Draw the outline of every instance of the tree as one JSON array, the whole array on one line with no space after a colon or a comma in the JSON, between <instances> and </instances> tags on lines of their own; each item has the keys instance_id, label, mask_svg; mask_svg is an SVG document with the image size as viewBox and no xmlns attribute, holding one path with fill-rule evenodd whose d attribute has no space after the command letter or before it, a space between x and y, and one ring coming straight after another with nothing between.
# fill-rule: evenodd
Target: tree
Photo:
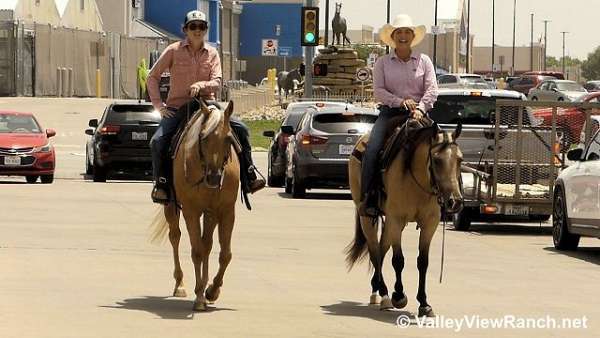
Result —
<instances>
[{"instance_id":1,"label":"tree","mask_svg":"<svg viewBox=\"0 0 600 338\"><path fill-rule=\"evenodd\" d=\"M600 79L600 47L598 47L592 53L588 54L587 60L583 62L582 67L582 76L589 80L595 80Z\"/></svg>"}]
</instances>

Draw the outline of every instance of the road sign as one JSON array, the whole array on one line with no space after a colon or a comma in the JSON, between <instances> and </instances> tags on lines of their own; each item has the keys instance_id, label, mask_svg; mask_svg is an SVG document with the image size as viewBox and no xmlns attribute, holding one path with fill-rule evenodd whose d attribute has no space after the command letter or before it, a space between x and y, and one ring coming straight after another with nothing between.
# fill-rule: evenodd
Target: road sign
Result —
<instances>
[{"instance_id":1,"label":"road sign","mask_svg":"<svg viewBox=\"0 0 600 338\"><path fill-rule=\"evenodd\" d=\"M368 81L370 77L370 73L368 69L366 68L359 68L356 72L356 77L358 81L364 82Z\"/></svg>"},{"instance_id":2,"label":"road sign","mask_svg":"<svg viewBox=\"0 0 600 338\"><path fill-rule=\"evenodd\" d=\"M278 40L276 39L262 39L262 49L261 47L262 52L262 56L277 56L278 54Z\"/></svg>"},{"instance_id":3,"label":"road sign","mask_svg":"<svg viewBox=\"0 0 600 338\"><path fill-rule=\"evenodd\" d=\"M370 53L367 61L367 65L370 67L374 67L374 65L379 55L376 53Z\"/></svg>"},{"instance_id":4,"label":"road sign","mask_svg":"<svg viewBox=\"0 0 600 338\"><path fill-rule=\"evenodd\" d=\"M279 47L279 56L283 56L287 57L291 56L292 52L292 47Z\"/></svg>"},{"instance_id":5,"label":"road sign","mask_svg":"<svg viewBox=\"0 0 600 338\"><path fill-rule=\"evenodd\" d=\"M437 35L444 34L445 32L444 28L441 26L431 26L431 31L433 35Z\"/></svg>"}]
</instances>

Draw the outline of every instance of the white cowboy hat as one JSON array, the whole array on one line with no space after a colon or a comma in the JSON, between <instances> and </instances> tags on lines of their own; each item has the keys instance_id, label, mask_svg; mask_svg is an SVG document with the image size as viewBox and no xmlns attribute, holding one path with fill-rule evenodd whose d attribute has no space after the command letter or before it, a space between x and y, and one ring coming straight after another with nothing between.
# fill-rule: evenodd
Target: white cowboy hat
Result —
<instances>
[{"instance_id":1,"label":"white cowboy hat","mask_svg":"<svg viewBox=\"0 0 600 338\"><path fill-rule=\"evenodd\" d=\"M395 43L391 35L396 29L401 28L409 28L415 33L415 37L411 45L413 47L421 43L424 38L426 34L426 27L423 25L419 26L415 26L410 16L405 14L400 14L396 16L391 24L385 24L379 31L379 39L392 48L396 47Z\"/></svg>"}]
</instances>

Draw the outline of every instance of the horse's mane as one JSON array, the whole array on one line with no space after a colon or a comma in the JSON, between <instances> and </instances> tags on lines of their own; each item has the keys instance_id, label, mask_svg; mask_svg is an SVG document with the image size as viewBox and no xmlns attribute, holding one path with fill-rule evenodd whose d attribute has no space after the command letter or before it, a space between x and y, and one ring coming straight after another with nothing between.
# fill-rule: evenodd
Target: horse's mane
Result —
<instances>
[{"instance_id":1,"label":"horse's mane","mask_svg":"<svg viewBox=\"0 0 600 338\"><path fill-rule=\"evenodd\" d=\"M419 145L426 142L430 142L434 136L438 134L439 130L438 125L432 125L420 129L414 130L409 136L405 143L404 154L405 154L404 161L404 171L410 169L413 160L415 156L415 152Z\"/></svg>"},{"instance_id":2,"label":"horse's mane","mask_svg":"<svg viewBox=\"0 0 600 338\"><path fill-rule=\"evenodd\" d=\"M200 139L203 139L215 131L215 130L219 125L219 123L223 120L224 112L214 106L210 106L209 108L210 112L207 117L206 114L201 122L202 126L200 133Z\"/></svg>"}]
</instances>

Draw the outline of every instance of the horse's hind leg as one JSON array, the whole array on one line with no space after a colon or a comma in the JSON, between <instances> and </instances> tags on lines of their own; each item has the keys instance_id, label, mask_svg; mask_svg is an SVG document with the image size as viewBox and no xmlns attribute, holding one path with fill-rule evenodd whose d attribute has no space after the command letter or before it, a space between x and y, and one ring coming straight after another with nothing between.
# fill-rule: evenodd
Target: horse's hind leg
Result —
<instances>
[{"instance_id":1,"label":"horse's hind leg","mask_svg":"<svg viewBox=\"0 0 600 338\"><path fill-rule=\"evenodd\" d=\"M217 300L220 293L220 289L223 284L224 275L227 267L232 258L231 245L231 240L235 219L234 207L229 208L225 208L220 220L218 227L219 241L220 245L219 264L219 268L218 272L214 278L212 283L206 290L205 296L207 300L213 302Z\"/></svg>"},{"instance_id":2,"label":"horse's hind leg","mask_svg":"<svg viewBox=\"0 0 600 338\"><path fill-rule=\"evenodd\" d=\"M417 259L417 266L419 273L419 282L417 298L420 304L419 309L419 315L420 317L424 316L431 317L435 316L431 306L427 303L426 288L426 278L429 260L429 254L430 244L439 222L439 215L425 221L421 226L419 241L419 255Z\"/></svg>"},{"instance_id":3,"label":"horse's hind leg","mask_svg":"<svg viewBox=\"0 0 600 338\"><path fill-rule=\"evenodd\" d=\"M371 279L372 293L370 301L371 304L376 303L377 291L381 297L380 309L385 310L393 308L391 301L388 295L388 290L384 280L382 270L385 254L389 248L389 244L387 245L387 249L383 250L385 246L380 244L377 238L377 225L373 224L370 218L361 217L360 220L362 229L365 236L369 252L370 260L374 268L374 273L372 279Z\"/></svg>"},{"instance_id":4,"label":"horse's hind leg","mask_svg":"<svg viewBox=\"0 0 600 338\"><path fill-rule=\"evenodd\" d=\"M174 269L173 275L175 280L175 287L173 293L173 297L187 297L183 281L183 274L180 263L179 254L179 246L181 234L179 226L179 211L174 203L171 203L164 207L164 214L169 226L169 239L173 249Z\"/></svg>"}]
</instances>

